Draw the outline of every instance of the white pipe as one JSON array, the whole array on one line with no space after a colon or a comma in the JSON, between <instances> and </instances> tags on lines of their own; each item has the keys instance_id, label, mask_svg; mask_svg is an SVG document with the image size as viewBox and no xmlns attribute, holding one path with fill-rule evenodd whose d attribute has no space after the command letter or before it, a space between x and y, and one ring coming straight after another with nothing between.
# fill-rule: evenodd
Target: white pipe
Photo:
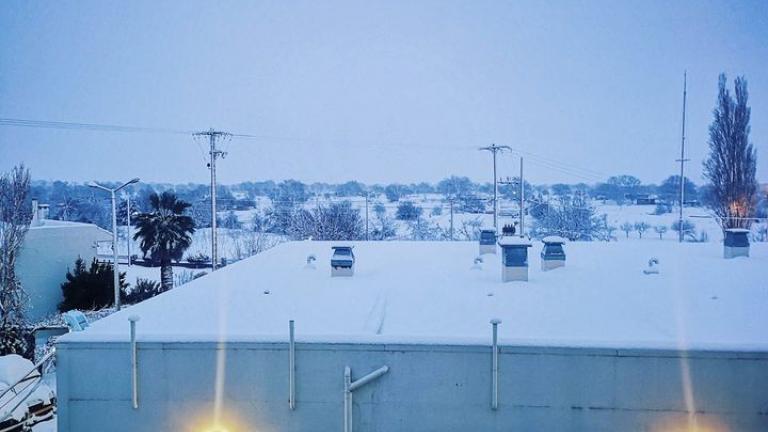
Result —
<instances>
[{"instance_id":1,"label":"white pipe","mask_svg":"<svg viewBox=\"0 0 768 432\"><path fill-rule=\"evenodd\" d=\"M289 408L293 411L295 408L295 337L294 320L289 320Z\"/></svg>"},{"instance_id":2,"label":"white pipe","mask_svg":"<svg viewBox=\"0 0 768 432\"><path fill-rule=\"evenodd\" d=\"M353 382L351 380L351 370L349 366L345 366L344 379L344 432L352 432L352 398L353 394L352 392L360 388L382 376L389 371L389 367L386 365L378 369Z\"/></svg>"},{"instance_id":3,"label":"white pipe","mask_svg":"<svg viewBox=\"0 0 768 432\"><path fill-rule=\"evenodd\" d=\"M492 324L492 401L491 408L494 410L498 409L498 380L499 360L498 353L499 355L498 342L498 326L502 321L499 319L493 319L489 322Z\"/></svg>"},{"instance_id":4,"label":"white pipe","mask_svg":"<svg viewBox=\"0 0 768 432\"><path fill-rule=\"evenodd\" d=\"M351 369L346 365L344 372L344 432L352 432L351 417L352 396L350 388L351 386Z\"/></svg>"},{"instance_id":5,"label":"white pipe","mask_svg":"<svg viewBox=\"0 0 768 432\"><path fill-rule=\"evenodd\" d=\"M132 380L132 405L134 409L138 409L138 365L136 333L136 323L140 318L137 316L133 315L128 318L130 325L131 362Z\"/></svg>"}]
</instances>

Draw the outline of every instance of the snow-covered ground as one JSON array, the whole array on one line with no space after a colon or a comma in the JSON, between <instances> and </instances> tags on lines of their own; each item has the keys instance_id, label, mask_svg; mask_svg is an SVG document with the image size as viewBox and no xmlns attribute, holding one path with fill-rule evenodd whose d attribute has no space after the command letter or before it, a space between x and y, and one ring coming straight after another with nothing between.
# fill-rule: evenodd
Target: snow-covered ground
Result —
<instances>
[{"instance_id":1,"label":"snow-covered ground","mask_svg":"<svg viewBox=\"0 0 768 432\"><path fill-rule=\"evenodd\" d=\"M489 319L503 319L502 343L579 346L751 349L767 350L768 290L764 282L768 263L768 244L753 244L751 258L723 259L721 243L682 243L647 240L631 242L582 242L566 244L567 267L548 272L541 272L538 243L530 252L530 282L500 283L500 262L496 255L483 255L482 270L470 269L479 252L476 242L389 242L355 243L356 275L350 278L330 278L329 259L332 242L291 242L280 246L96 322L88 331L62 337L63 341L127 340L128 315L140 315L140 340L248 340L285 341L288 319L295 319L299 341L341 341L487 344ZM642 271L652 257L660 261L660 275L645 275ZM305 268L306 259L311 253L317 257L314 270Z\"/></svg>"}]
</instances>

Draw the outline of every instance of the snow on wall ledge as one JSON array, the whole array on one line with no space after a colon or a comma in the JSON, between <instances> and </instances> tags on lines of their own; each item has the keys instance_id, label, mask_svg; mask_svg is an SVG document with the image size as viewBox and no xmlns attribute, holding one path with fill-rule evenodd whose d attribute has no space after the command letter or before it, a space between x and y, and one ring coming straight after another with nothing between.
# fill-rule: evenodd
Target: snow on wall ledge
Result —
<instances>
[{"instance_id":1,"label":"snow on wall ledge","mask_svg":"<svg viewBox=\"0 0 768 432\"><path fill-rule=\"evenodd\" d=\"M721 243L685 244L650 240L627 243L567 243L568 267L542 273L539 263L541 243L535 243L529 254L529 282L502 283L499 256L484 255L481 269L472 269L478 248L476 242L355 242L356 272L352 278L330 278L331 242L289 242L94 323L88 331L66 335L59 340L64 344L128 340L128 315L139 315L138 338L140 342L206 342L224 340L232 342L286 342L289 319L296 320L298 342L488 345L491 318L501 318L500 341L502 345L750 351L768 351L768 287L765 282L768 266L768 244L753 244L750 258L723 260ZM642 271L652 257L659 260L660 275L645 275ZM318 257L313 269L305 267L309 255Z\"/></svg>"}]
</instances>

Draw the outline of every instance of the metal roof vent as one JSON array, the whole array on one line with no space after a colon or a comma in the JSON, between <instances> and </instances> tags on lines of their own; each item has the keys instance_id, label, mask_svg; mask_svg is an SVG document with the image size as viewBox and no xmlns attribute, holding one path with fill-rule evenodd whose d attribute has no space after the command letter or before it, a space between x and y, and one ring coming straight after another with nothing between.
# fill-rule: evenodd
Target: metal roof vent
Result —
<instances>
[{"instance_id":1,"label":"metal roof vent","mask_svg":"<svg viewBox=\"0 0 768 432\"><path fill-rule=\"evenodd\" d=\"M522 237L502 237L499 241L502 251L502 282L519 281L528 281L528 248L532 246L531 242L527 239Z\"/></svg>"},{"instance_id":2,"label":"metal roof vent","mask_svg":"<svg viewBox=\"0 0 768 432\"><path fill-rule=\"evenodd\" d=\"M479 254L496 254L497 233L495 229L481 229L480 233L479 244Z\"/></svg>"},{"instance_id":3,"label":"metal roof vent","mask_svg":"<svg viewBox=\"0 0 768 432\"><path fill-rule=\"evenodd\" d=\"M351 246L332 246L333 253L331 259L331 277L348 277L353 276L354 272L355 257Z\"/></svg>"},{"instance_id":4,"label":"metal roof vent","mask_svg":"<svg viewBox=\"0 0 768 432\"><path fill-rule=\"evenodd\" d=\"M724 247L724 258L728 259L742 256L749 257L749 253L750 245L748 235L751 232L747 229L739 228L731 228L725 230Z\"/></svg>"},{"instance_id":5,"label":"metal roof vent","mask_svg":"<svg viewBox=\"0 0 768 432\"><path fill-rule=\"evenodd\" d=\"M541 253L541 265L542 271L546 271L565 266L566 256L563 246L566 242L566 239L558 236L547 236L542 239L544 246Z\"/></svg>"}]
</instances>

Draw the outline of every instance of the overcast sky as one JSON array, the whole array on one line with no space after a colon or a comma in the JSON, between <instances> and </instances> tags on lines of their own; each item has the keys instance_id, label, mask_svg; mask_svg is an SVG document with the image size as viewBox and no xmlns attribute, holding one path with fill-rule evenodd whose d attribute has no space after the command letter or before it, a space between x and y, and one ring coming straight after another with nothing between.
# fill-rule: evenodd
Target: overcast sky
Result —
<instances>
[{"instance_id":1,"label":"overcast sky","mask_svg":"<svg viewBox=\"0 0 768 432\"><path fill-rule=\"evenodd\" d=\"M0 13L0 117L191 130L215 128L258 138L233 137L222 145L230 154L219 164L222 183L261 179L339 182L353 178L367 183L434 181L454 173L486 182L492 180L490 155L476 149L495 142L527 152L526 177L533 182L596 182L611 174L631 173L645 182L658 182L678 170L683 71L688 70L688 142L691 178L699 184L719 72L748 77L752 113L752 139L758 150L758 178L768 179L768 13L767 1L608 1L604 2L494 1L257 1L237 2L143 1L3 1ZM69 131L0 126L0 171L24 161L37 179L118 180L138 176L150 182L206 182L205 143L182 134ZM518 160L510 153L499 160L500 175L516 175Z\"/></svg>"}]
</instances>

